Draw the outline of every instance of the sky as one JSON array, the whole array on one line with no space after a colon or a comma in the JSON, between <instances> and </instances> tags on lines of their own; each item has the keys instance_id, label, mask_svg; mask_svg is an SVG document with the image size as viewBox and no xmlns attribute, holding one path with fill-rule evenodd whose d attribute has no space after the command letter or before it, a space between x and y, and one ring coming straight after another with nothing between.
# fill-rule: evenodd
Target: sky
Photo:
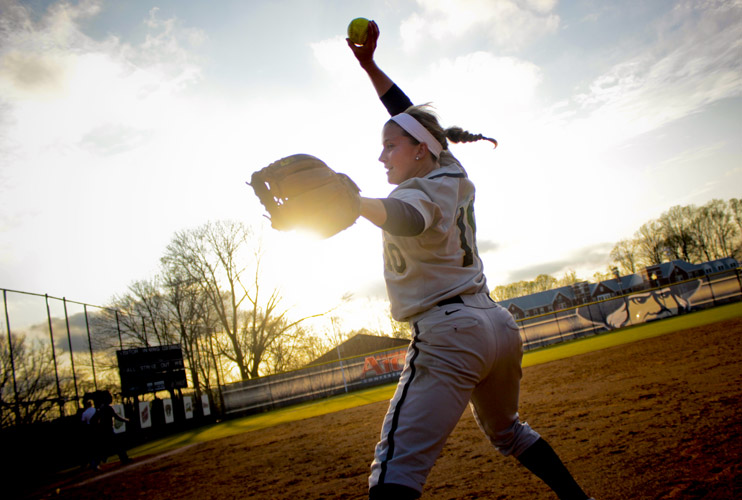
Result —
<instances>
[{"instance_id":1,"label":"sky","mask_svg":"<svg viewBox=\"0 0 742 500\"><path fill-rule=\"evenodd\" d=\"M365 220L324 241L267 229L263 208L246 182L252 172L293 153L311 154L354 179L366 197L385 197L390 191L379 157L381 128L388 117L345 42L346 26L355 16L375 19L381 30L376 62L417 103L432 102L444 126L457 125L499 140L496 151L486 142L450 146L477 186L477 241L491 288L546 273L558 277L573 269L583 280L608 269L612 246L671 207L740 197L742 184L742 1L452 0L295 0L202 2L193 0L129 1L84 0L77 2L0 0L0 288L50 295L104 306L135 281L153 278L172 235L217 220L236 220L264 230L267 282L281 289L285 306L303 316L336 307L348 293L354 298L337 310L347 328L383 328L387 305L383 281L380 231Z\"/></svg>"}]
</instances>

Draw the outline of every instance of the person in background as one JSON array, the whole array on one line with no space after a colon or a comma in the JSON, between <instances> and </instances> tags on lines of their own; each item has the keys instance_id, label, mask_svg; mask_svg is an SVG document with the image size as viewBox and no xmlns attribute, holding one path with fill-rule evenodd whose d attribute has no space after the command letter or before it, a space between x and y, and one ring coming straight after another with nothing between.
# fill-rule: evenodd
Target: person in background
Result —
<instances>
[{"instance_id":1,"label":"person in background","mask_svg":"<svg viewBox=\"0 0 742 500\"><path fill-rule=\"evenodd\" d=\"M129 419L118 415L111 405L113 399L109 391L100 391L96 417L98 433L96 431L99 447L99 456L102 462L105 462L110 455L117 454L122 464L126 464L131 462L124 447L122 442L114 431L114 420L125 422L129 422Z\"/></svg>"},{"instance_id":2,"label":"person in background","mask_svg":"<svg viewBox=\"0 0 742 500\"><path fill-rule=\"evenodd\" d=\"M99 469L94 432L94 420L96 413L96 409L92 397L86 397L84 401L85 408L81 415L82 431L82 439L87 463L91 469Z\"/></svg>"}]
</instances>

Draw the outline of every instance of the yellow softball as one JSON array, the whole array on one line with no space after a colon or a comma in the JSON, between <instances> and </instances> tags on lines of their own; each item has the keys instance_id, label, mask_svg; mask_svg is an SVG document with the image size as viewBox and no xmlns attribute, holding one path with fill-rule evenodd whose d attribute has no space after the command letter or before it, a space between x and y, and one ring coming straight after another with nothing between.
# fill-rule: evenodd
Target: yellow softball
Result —
<instances>
[{"instance_id":1,"label":"yellow softball","mask_svg":"<svg viewBox=\"0 0 742 500\"><path fill-rule=\"evenodd\" d=\"M348 26L348 37L354 44L359 45L364 45L367 39L368 34L368 30L369 20L365 18L360 17L352 20Z\"/></svg>"}]
</instances>

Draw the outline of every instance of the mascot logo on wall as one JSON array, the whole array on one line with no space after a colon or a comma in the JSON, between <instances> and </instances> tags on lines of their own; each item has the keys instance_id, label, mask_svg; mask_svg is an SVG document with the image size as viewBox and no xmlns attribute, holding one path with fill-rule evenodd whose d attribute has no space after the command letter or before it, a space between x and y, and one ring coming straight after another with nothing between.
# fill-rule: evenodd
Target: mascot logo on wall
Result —
<instances>
[{"instance_id":1,"label":"mascot logo on wall","mask_svg":"<svg viewBox=\"0 0 742 500\"><path fill-rule=\"evenodd\" d=\"M694 280L673 285L632 294L606 301L579 307L577 313L580 317L597 325L603 326L609 330L652 321L690 312L692 304L692 297L700 288L701 280Z\"/></svg>"}]
</instances>

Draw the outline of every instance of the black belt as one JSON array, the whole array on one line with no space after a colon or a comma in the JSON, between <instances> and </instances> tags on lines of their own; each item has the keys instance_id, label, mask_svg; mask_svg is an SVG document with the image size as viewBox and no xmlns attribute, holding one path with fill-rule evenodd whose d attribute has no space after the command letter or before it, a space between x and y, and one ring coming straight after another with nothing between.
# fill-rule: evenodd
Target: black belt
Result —
<instances>
[{"instance_id":1,"label":"black belt","mask_svg":"<svg viewBox=\"0 0 742 500\"><path fill-rule=\"evenodd\" d=\"M436 305L440 307L447 305L454 304L464 304L464 302L460 295L459 297L458 295L447 299L445 299L437 303Z\"/></svg>"}]
</instances>

